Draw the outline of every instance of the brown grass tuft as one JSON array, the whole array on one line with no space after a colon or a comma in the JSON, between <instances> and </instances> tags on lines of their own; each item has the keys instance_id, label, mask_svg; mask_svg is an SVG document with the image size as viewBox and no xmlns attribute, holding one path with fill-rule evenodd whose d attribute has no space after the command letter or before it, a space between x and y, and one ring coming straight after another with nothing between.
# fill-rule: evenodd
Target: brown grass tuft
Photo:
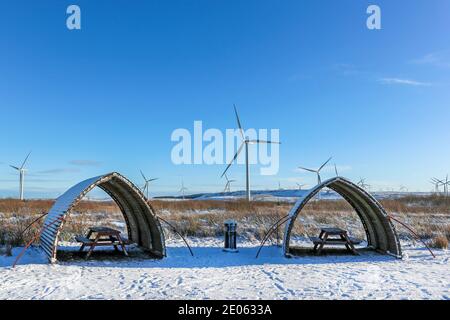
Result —
<instances>
[{"instance_id":1,"label":"brown grass tuft","mask_svg":"<svg viewBox=\"0 0 450 320\"><path fill-rule=\"evenodd\" d=\"M444 249L448 249L448 241L447 237L442 235L438 235L433 238L430 244L431 247L434 248Z\"/></svg>"}]
</instances>

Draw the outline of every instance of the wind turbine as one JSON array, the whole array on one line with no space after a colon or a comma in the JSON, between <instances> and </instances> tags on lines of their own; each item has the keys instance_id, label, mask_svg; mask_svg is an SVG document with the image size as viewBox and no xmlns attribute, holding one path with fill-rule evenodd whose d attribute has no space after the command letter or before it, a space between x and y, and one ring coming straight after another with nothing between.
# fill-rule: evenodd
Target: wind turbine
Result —
<instances>
[{"instance_id":1,"label":"wind turbine","mask_svg":"<svg viewBox=\"0 0 450 320\"><path fill-rule=\"evenodd\" d=\"M223 192L225 193L226 192L231 192L231 184L232 182L236 182L236 180L229 180L227 175L225 174L226 181L227 181Z\"/></svg>"},{"instance_id":2,"label":"wind turbine","mask_svg":"<svg viewBox=\"0 0 450 320\"><path fill-rule=\"evenodd\" d=\"M25 167L26 162L28 159L31 153L31 150L28 154L20 167L15 167L17 166L10 165L10 167L18 171L19 171L19 192L20 200L24 200L24 183L25 173L27 169Z\"/></svg>"},{"instance_id":3,"label":"wind turbine","mask_svg":"<svg viewBox=\"0 0 450 320\"><path fill-rule=\"evenodd\" d=\"M434 182L432 178L429 182L434 186L434 192L437 193L438 193L439 189L439 185L435 180Z\"/></svg>"},{"instance_id":4,"label":"wind turbine","mask_svg":"<svg viewBox=\"0 0 450 320\"><path fill-rule=\"evenodd\" d=\"M448 175L446 178L446 182L445 182L442 180L436 178L432 178L431 180L435 185L435 190L438 194L440 192L439 187L442 186L444 187L444 193L446 194L448 190L447 191L448 183Z\"/></svg>"},{"instance_id":5,"label":"wind turbine","mask_svg":"<svg viewBox=\"0 0 450 320\"><path fill-rule=\"evenodd\" d=\"M335 162L334 166L336 177L339 177L339 175L336 164Z\"/></svg>"},{"instance_id":6,"label":"wind turbine","mask_svg":"<svg viewBox=\"0 0 450 320\"><path fill-rule=\"evenodd\" d=\"M332 158L331 156L327 161L322 164L317 170L303 167L299 167L299 168L307 171L312 172L317 174L318 184L319 186L322 182L320 174L320 172L325 166Z\"/></svg>"},{"instance_id":7,"label":"wind turbine","mask_svg":"<svg viewBox=\"0 0 450 320\"><path fill-rule=\"evenodd\" d=\"M370 186L370 185L365 183L366 179L365 178L361 178L360 176L360 179L357 184L359 186L364 189L369 188Z\"/></svg>"},{"instance_id":8,"label":"wind turbine","mask_svg":"<svg viewBox=\"0 0 450 320\"><path fill-rule=\"evenodd\" d=\"M435 178L431 178L430 183L432 183L434 185L435 189L435 193L439 193L440 190L439 189L441 182L439 179Z\"/></svg>"},{"instance_id":9,"label":"wind turbine","mask_svg":"<svg viewBox=\"0 0 450 320\"><path fill-rule=\"evenodd\" d=\"M146 177L142 171L141 169L140 171L141 175L143 178L145 182L145 183L142 190L143 190L143 193L146 194L146 198L149 199L149 183L153 181L158 180L158 178L154 178L148 179Z\"/></svg>"},{"instance_id":10,"label":"wind turbine","mask_svg":"<svg viewBox=\"0 0 450 320\"><path fill-rule=\"evenodd\" d=\"M446 177L446 178L441 180L434 178L437 182L438 183L442 186L443 186L444 190L445 197L446 196L448 196L448 186L450 185L450 181L448 175L448 173Z\"/></svg>"},{"instance_id":11,"label":"wind turbine","mask_svg":"<svg viewBox=\"0 0 450 320\"><path fill-rule=\"evenodd\" d=\"M304 184L302 184L296 183L298 187L298 190L302 190L302 187L306 185Z\"/></svg>"},{"instance_id":12,"label":"wind turbine","mask_svg":"<svg viewBox=\"0 0 450 320\"><path fill-rule=\"evenodd\" d=\"M183 194L182 195L182 198L184 201L185 197L185 193L188 189L184 186L184 182L182 179L181 183L181 187L179 191L179 193Z\"/></svg>"},{"instance_id":13,"label":"wind turbine","mask_svg":"<svg viewBox=\"0 0 450 320\"><path fill-rule=\"evenodd\" d=\"M237 158L245 145L245 151L246 173L246 197L247 201L251 201L250 185L249 162L249 155L248 146L251 144L259 144L263 143L270 144L282 144L279 142L275 142L263 140L258 139L254 140L249 139L248 137L244 135L244 131L242 127L238 113L235 105L233 105L237 122L242 140L242 142L235 155L226 168L223 173L221 177L223 177L232 164Z\"/></svg>"}]
</instances>

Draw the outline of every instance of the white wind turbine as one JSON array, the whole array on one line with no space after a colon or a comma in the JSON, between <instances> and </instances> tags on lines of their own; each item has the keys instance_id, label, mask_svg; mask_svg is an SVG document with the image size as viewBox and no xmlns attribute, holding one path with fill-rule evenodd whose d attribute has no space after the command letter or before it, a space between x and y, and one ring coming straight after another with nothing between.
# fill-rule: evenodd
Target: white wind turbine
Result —
<instances>
[{"instance_id":1,"label":"white wind turbine","mask_svg":"<svg viewBox=\"0 0 450 320\"><path fill-rule=\"evenodd\" d=\"M245 136L244 131L241 125L237 110L234 104L234 109L239 130L242 140L241 144L235 155L226 168L223 173L221 177L223 177L232 164L237 158L245 145L245 150L246 172L246 197L247 201L251 200L250 188L249 165L249 153L248 148L249 144L258 144L262 143L271 144L282 144L279 142L275 142L257 139L256 140L252 140Z\"/></svg>"},{"instance_id":2,"label":"white wind turbine","mask_svg":"<svg viewBox=\"0 0 450 320\"><path fill-rule=\"evenodd\" d=\"M430 183L434 185L434 189L435 193L439 193L439 188L440 184L438 179L434 178L433 177L430 181Z\"/></svg>"},{"instance_id":3,"label":"white wind turbine","mask_svg":"<svg viewBox=\"0 0 450 320\"><path fill-rule=\"evenodd\" d=\"M142 171L141 169L140 171L141 175L143 178L145 182L145 183L142 189L144 194L145 194L147 199L149 199L149 186L150 182L157 180L158 180L158 178L154 178L148 179L146 177Z\"/></svg>"},{"instance_id":4,"label":"white wind turbine","mask_svg":"<svg viewBox=\"0 0 450 320\"><path fill-rule=\"evenodd\" d=\"M320 166L317 170L303 167L299 167L300 169L315 173L317 174L317 178L318 184L319 186L322 182L320 174L320 172L325 166L332 158L331 156L327 161Z\"/></svg>"},{"instance_id":5,"label":"white wind turbine","mask_svg":"<svg viewBox=\"0 0 450 320\"><path fill-rule=\"evenodd\" d=\"M183 194L182 195L182 199L184 200L185 198L185 192L189 189L185 187L183 179L181 181L181 187L179 191L179 193Z\"/></svg>"},{"instance_id":6,"label":"white wind turbine","mask_svg":"<svg viewBox=\"0 0 450 320\"><path fill-rule=\"evenodd\" d=\"M360 176L360 179L357 184L359 186L364 189L370 188L370 185L365 183L366 179L365 178L361 178Z\"/></svg>"},{"instance_id":7,"label":"white wind turbine","mask_svg":"<svg viewBox=\"0 0 450 320\"><path fill-rule=\"evenodd\" d=\"M444 192L443 190L445 196L448 196L448 186L450 185L450 181L448 175L448 173L446 177L446 178L441 180L439 179L434 178L434 179L439 186L443 186L444 190Z\"/></svg>"},{"instance_id":8,"label":"white wind turbine","mask_svg":"<svg viewBox=\"0 0 450 320\"><path fill-rule=\"evenodd\" d=\"M440 193L440 191L439 187L442 186L444 187L444 194L448 195L448 186L450 181L448 179L448 174L447 176L444 183L444 179L442 180L436 178L432 178L431 180L435 185L435 189L437 193Z\"/></svg>"},{"instance_id":9,"label":"white wind turbine","mask_svg":"<svg viewBox=\"0 0 450 320\"><path fill-rule=\"evenodd\" d=\"M298 187L298 190L302 190L302 188L307 184L302 184L296 183Z\"/></svg>"},{"instance_id":10,"label":"white wind turbine","mask_svg":"<svg viewBox=\"0 0 450 320\"><path fill-rule=\"evenodd\" d=\"M15 167L17 166L10 165L10 167L18 171L19 171L19 192L20 200L24 200L24 183L25 173L27 169L25 167L26 162L28 159L31 153L31 150L28 154L20 167Z\"/></svg>"},{"instance_id":11,"label":"white wind turbine","mask_svg":"<svg viewBox=\"0 0 450 320\"><path fill-rule=\"evenodd\" d=\"M225 173L224 177L225 175L226 181L227 181L223 192L225 193L226 192L231 192L231 183L236 182L236 180L229 180L227 175Z\"/></svg>"}]
</instances>

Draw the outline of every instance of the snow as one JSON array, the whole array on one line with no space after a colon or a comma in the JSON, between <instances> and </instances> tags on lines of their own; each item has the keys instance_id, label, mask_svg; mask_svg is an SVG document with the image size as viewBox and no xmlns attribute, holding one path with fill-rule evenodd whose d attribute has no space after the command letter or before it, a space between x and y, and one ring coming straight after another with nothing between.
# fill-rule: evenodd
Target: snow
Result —
<instances>
[{"instance_id":1,"label":"snow","mask_svg":"<svg viewBox=\"0 0 450 320\"><path fill-rule=\"evenodd\" d=\"M141 259L79 260L49 265L38 249L29 250L15 269L10 267L21 248L14 248L13 257L0 256L0 299L446 299L450 299L450 271L448 250L436 250L437 258L433 259L425 249L408 244L403 244L405 255L403 260L368 252L360 256L343 255L337 256L314 256L291 258L282 257L280 247L270 246L263 248L259 260L255 258L257 244L249 242L239 243L239 253L226 253L221 250L222 240L214 238L200 239L189 239L193 246L195 257L191 257L187 249L177 240L168 240L168 257L162 260Z\"/></svg>"}]
</instances>

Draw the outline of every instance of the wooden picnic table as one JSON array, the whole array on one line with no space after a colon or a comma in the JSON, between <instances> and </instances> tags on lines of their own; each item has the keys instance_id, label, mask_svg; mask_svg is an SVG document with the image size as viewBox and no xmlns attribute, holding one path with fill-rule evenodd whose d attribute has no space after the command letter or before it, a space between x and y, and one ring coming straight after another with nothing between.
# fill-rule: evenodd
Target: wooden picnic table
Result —
<instances>
[{"instance_id":1,"label":"wooden picnic table","mask_svg":"<svg viewBox=\"0 0 450 320\"><path fill-rule=\"evenodd\" d=\"M118 250L118 246L120 246L125 256L128 256L125 246L126 242L122 239L120 231L107 227L91 227L86 237L82 236L77 236L76 240L82 244L79 250L81 252L85 247L89 247L86 257L87 260L92 253L95 247L100 246L113 246L115 250Z\"/></svg>"},{"instance_id":2,"label":"wooden picnic table","mask_svg":"<svg viewBox=\"0 0 450 320\"><path fill-rule=\"evenodd\" d=\"M321 231L319 237L312 237L311 239L314 244L314 248L313 250L316 254L320 254L322 250L325 245L335 245L333 246L340 245L345 246L347 250L356 255L360 255L359 254L353 245L361 243L361 241L357 239L348 237L348 231L340 228L333 227L331 228L321 228Z\"/></svg>"}]
</instances>

